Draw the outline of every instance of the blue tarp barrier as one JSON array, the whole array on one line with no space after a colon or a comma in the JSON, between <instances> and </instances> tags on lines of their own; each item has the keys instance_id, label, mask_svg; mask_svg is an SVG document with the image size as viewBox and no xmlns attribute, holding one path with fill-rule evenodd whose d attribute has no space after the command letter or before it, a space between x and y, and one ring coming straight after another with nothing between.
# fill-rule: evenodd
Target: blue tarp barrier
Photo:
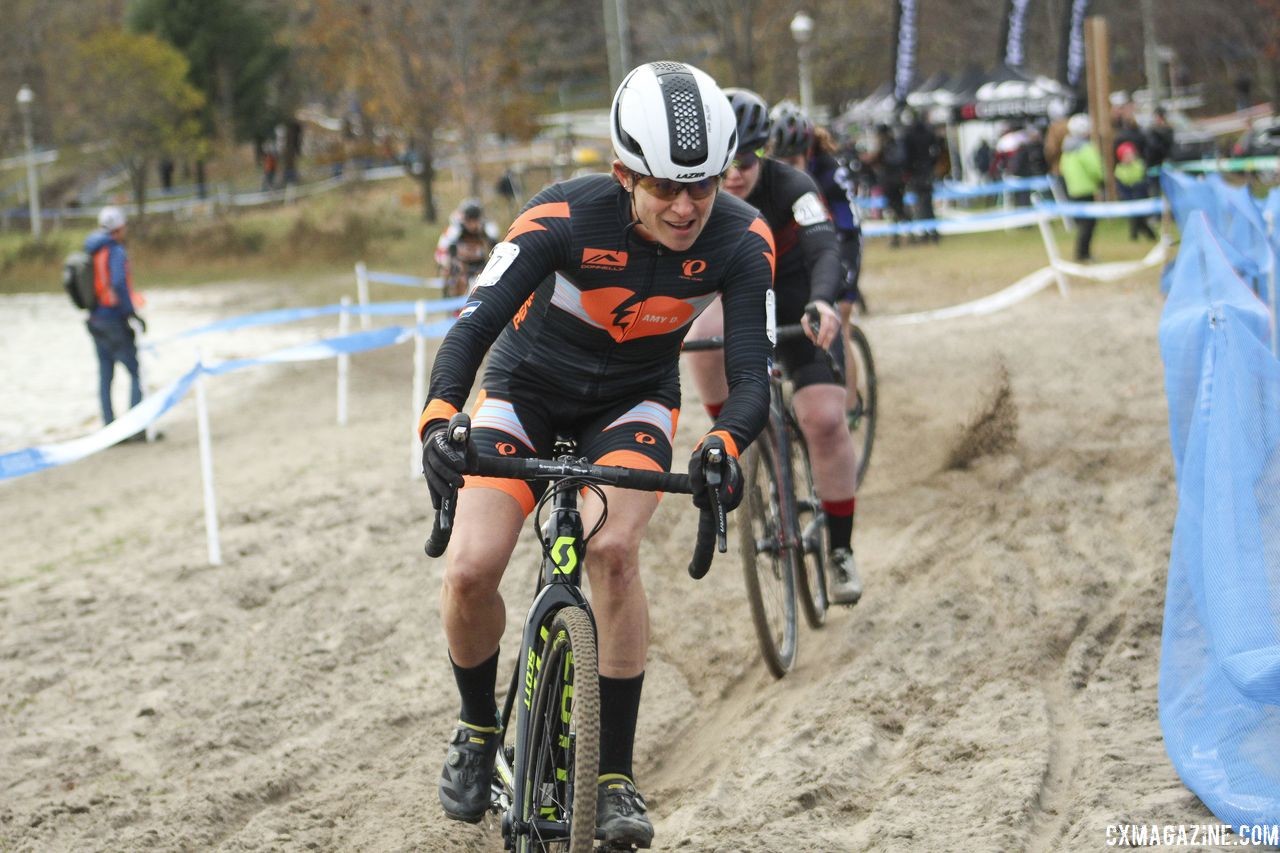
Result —
<instances>
[{"instance_id":1,"label":"blue tarp barrier","mask_svg":"<svg viewBox=\"0 0 1280 853\"><path fill-rule=\"evenodd\" d=\"M1264 213L1269 208L1255 200L1246 186L1234 187L1226 183L1220 175L1212 174L1199 179L1177 174L1166 169L1162 174L1162 184L1168 196L1174 219L1184 229L1189 217L1197 210L1205 213L1211 229L1232 267L1250 287L1270 304L1272 269L1280 264L1280 242L1274 233L1269 235ZM1172 282L1170 266L1162 278L1162 291L1167 293ZM1270 196L1265 205L1273 204ZM1274 202L1280 207L1280 197Z\"/></svg>"},{"instance_id":2,"label":"blue tarp barrier","mask_svg":"<svg viewBox=\"0 0 1280 853\"><path fill-rule=\"evenodd\" d=\"M1171 445L1177 472L1179 502L1167 586L1159 686L1160 721L1168 754L1183 781L1219 819L1232 825L1280 825L1280 365L1267 346L1270 332L1268 310L1233 270L1203 211L1188 214L1170 293L1159 328L1169 408Z\"/></svg>"}]
</instances>

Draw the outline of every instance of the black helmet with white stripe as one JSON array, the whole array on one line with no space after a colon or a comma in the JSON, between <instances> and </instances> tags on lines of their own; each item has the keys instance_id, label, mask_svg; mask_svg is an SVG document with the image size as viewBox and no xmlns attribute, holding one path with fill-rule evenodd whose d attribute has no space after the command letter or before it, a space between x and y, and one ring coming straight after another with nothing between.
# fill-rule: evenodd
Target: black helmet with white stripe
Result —
<instances>
[{"instance_id":1,"label":"black helmet with white stripe","mask_svg":"<svg viewBox=\"0 0 1280 853\"><path fill-rule=\"evenodd\" d=\"M611 136L616 156L628 168L637 173L677 181L694 181L724 173L737 147L736 120L725 95L709 75L686 63L663 61L645 64L632 70L625 78L614 96L610 114Z\"/></svg>"}]
</instances>

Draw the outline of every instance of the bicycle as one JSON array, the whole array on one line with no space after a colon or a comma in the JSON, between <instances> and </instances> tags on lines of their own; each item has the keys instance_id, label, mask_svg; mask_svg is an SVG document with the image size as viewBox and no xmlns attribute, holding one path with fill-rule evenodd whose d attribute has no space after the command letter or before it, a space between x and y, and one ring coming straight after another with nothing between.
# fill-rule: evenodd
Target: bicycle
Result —
<instances>
[{"instance_id":1,"label":"bicycle","mask_svg":"<svg viewBox=\"0 0 1280 853\"><path fill-rule=\"evenodd\" d=\"M442 292L443 297L456 297L468 294L475 278L483 268L484 264L483 258L478 262L464 262L456 258L451 258L448 267L441 270Z\"/></svg>"},{"instance_id":2,"label":"bicycle","mask_svg":"<svg viewBox=\"0 0 1280 853\"><path fill-rule=\"evenodd\" d=\"M595 620L581 586L581 571L589 540L607 519L607 502L600 485L691 495L688 475L592 464L574 455L576 443L571 437L558 436L550 459L479 457L469 474L551 482L531 516L543 549L537 591L524 624L520 651L503 704L501 719L504 741L497 755L491 787L491 811L500 814L505 847L521 853L552 851L587 853L594 848L599 748L599 693ZM712 508L701 511L693 555L687 571L696 579L706 574L715 549L726 551L726 513L716 498L724 461L717 449L709 453L704 467ZM425 550L430 557L440 556L448 546L456 497L442 499ZM581 489L590 489L606 506L592 532L585 535L577 501ZM464 448L471 428L468 415L458 413L448 424L450 440ZM513 713L516 721L514 745L505 742ZM546 504L554 505L545 525L539 519ZM601 848L605 850L632 850L630 846Z\"/></svg>"},{"instance_id":3,"label":"bicycle","mask_svg":"<svg viewBox=\"0 0 1280 853\"><path fill-rule=\"evenodd\" d=\"M796 614L797 598L811 628L818 629L824 624L829 606L826 566L826 521L814 482L807 444L801 432L780 367L776 363L770 371L770 414L764 430L743 455L744 494L738 526L740 550L752 619L765 665L775 677L782 678L795 664L798 633ZM685 351L703 351L723 348L722 337L684 341ZM803 328L799 324L777 328L778 344L804 336ZM843 385L843 374L833 358L830 364Z\"/></svg>"},{"instance_id":4,"label":"bicycle","mask_svg":"<svg viewBox=\"0 0 1280 853\"><path fill-rule=\"evenodd\" d=\"M846 335L844 344L846 388L849 394L850 406L847 413L848 426L858 453L858 465L855 480L856 486L860 487L865 477L874 442L877 411L877 385L875 367L870 344L863 331L852 319L845 326Z\"/></svg>"}]
</instances>

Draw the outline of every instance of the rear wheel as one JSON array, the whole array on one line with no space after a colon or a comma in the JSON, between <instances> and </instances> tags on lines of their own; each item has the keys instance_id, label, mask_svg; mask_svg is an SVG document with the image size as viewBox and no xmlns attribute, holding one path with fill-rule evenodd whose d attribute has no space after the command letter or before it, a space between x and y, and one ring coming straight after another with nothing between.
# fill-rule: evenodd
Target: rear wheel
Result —
<instances>
[{"instance_id":1,"label":"rear wheel","mask_svg":"<svg viewBox=\"0 0 1280 853\"><path fill-rule=\"evenodd\" d=\"M789 442L797 521L802 546L799 569L796 573L797 595L809 626L816 629L824 625L829 603L826 567L826 518L816 491L807 447L797 425L788 417Z\"/></svg>"},{"instance_id":2,"label":"rear wheel","mask_svg":"<svg viewBox=\"0 0 1280 853\"><path fill-rule=\"evenodd\" d=\"M599 750L599 678L595 633L589 616L582 608L573 607L559 610L544 638L538 678L529 715L530 728L526 769L524 808L520 818L529 831L518 836L517 851L569 853L590 853L594 846Z\"/></svg>"},{"instance_id":3,"label":"rear wheel","mask_svg":"<svg viewBox=\"0 0 1280 853\"><path fill-rule=\"evenodd\" d=\"M875 368L870 345L863 331L857 325L851 324L846 327L846 386L849 392L847 419L857 455L856 485L860 486L865 476L874 442L877 411L877 388Z\"/></svg>"},{"instance_id":4,"label":"rear wheel","mask_svg":"<svg viewBox=\"0 0 1280 853\"><path fill-rule=\"evenodd\" d=\"M776 434L771 424L760 436L747 453L744 482L745 492L743 503L738 513L740 545L749 604L762 655L769 670L777 677L782 677L794 663L796 651L796 592L797 553L794 532L794 520L789 518L787 479L783 466L786 460L779 453Z\"/></svg>"}]
</instances>

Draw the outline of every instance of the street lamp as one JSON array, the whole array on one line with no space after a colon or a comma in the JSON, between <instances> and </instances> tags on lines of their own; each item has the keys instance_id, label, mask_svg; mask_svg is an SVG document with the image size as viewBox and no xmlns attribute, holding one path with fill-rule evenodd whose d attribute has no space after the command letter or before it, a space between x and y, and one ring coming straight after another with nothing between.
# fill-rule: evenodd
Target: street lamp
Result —
<instances>
[{"instance_id":1,"label":"street lamp","mask_svg":"<svg viewBox=\"0 0 1280 853\"><path fill-rule=\"evenodd\" d=\"M34 238L41 239L42 227L35 159L33 149L31 122L31 107L34 100L34 94L29 86L24 84L17 94L17 103L23 119L24 141L26 156L27 175L31 232Z\"/></svg>"},{"instance_id":2,"label":"street lamp","mask_svg":"<svg viewBox=\"0 0 1280 853\"><path fill-rule=\"evenodd\" d=\"M790 29L798 49L801 105L805 112L811 116L813 108L812 86L809 62L809 42L812 36L814 28L813 18L804 12L799 10L790 22Z\"/></svg>"}]
</instances>

